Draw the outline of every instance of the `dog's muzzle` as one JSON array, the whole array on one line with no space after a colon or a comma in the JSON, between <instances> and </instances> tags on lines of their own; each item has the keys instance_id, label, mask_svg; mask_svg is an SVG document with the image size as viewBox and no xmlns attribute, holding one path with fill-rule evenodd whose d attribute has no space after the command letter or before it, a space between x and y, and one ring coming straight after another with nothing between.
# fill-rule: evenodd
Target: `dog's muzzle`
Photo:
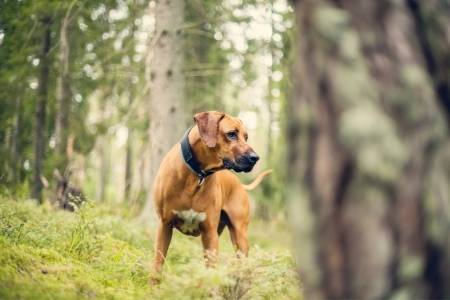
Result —
<instances>
[{"instance_id":1,"label":"dog's muzzle","mask_svg":"<svg viewBox=\"0 0 450 300\"><path fill-rule=\"evenodd\" d=\"M258 160L259 160L259 156L253 151L250 151L236 158L236 160L234 161L227 159L223 159L224 166L226 169L230 169L235 171L238 172L250 172L253 168Z\"/></svg>"}]
</instances>

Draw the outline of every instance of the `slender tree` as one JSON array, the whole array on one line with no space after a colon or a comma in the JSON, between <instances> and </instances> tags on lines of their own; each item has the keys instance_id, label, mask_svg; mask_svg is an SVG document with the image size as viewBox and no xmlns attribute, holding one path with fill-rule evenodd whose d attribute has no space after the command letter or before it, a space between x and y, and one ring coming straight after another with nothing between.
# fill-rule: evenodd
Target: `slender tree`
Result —
<instances>
[{"instance_id":1,"label":"slender tree","mask_svg":"<svg viewBox=\"0 0 450 300\"><path fill-rule=\"evenodd\" d=\"M124 190L124 199L126 200L129 198L133 179L132 175L133 163L133 140L134 142L133 135L133 127L128 124L127 130L127 134L125 154L125 174L124 183L125 181ZM130 91L128 102L130 108L132 107L134 94ZM127 121L130 123L130 120Z\"/></svg>"},{"instance_id":2,"label":"slender tree","mask_svg":"<svg viewBox=\"0 0 450 300\"><path fill-rule=\"evenodd\" d=\"M56 119L55 142L56 146L55 149L58 156L59 166L61 169L65 169L67 164L67 156L66 152L69 126L69 116L71 105L70 71L69 69L70 63L69 59L70 55L70 46L69 37L71 17L70 14L75 0L62 18L59 39L59 72L57 82L57 91L56 96L57 104Z\"/></svg>"},{"instance_id":3,"label":"slender tree","mask_svg":"<svg viewBox=\"0 0 450 300\"><path fill-rule=\"evenodd\" d=\"M41 181L43 161L44 160L46 140L45 133L46 113L48 92L50 65L50 59L49 55L51 44L51 29L52 19L48 16L43 16L41 21L43 33L42 34L42 42L40 56L40 65L39 78L38 95L36 103L34 131L34 149L33 180L32 197L40 202L42 201L42 181Z\"/></svg>"},{"instance_id":4,"label":"slender tree","mask_svg":"<svg viewBox=\"0 0 450 300\"><path fill-rule=\"evenodd\" d=\"M128 68L128 78L129 86L127 94L128 100L128 109L126 115L127 135L125 153L125 166L124 191L123 195L125 200L130 200L131 189L133 181L133 164L134 166L133 153L134 133L133 122L135 115L134 110L132 105L136 103L135 99L136 95L135 89L136 86L133 81L135 74L133 73L134 69L131 63ZM134 45L135 37L135 32L137 31L136 20L136 7L130 15L130 19L134 20L131 26L129 41L129 45ZM134 1L132 5L135 5Z\"/></svg>"},{"instance_id":5,"label":"slender tree","mask_svg":"<svg viewBox=\"0 0 450 300\"><path fill-rule=\"evenodd\" d=\"M13 183L18 183L20 180L19 172L20 168L21 156L20 138L21 134L22 110L23 108L21 94L16 99L13 124L13 128L11 136L10 157L11 178Z\"/></svg>"}]
</instances>

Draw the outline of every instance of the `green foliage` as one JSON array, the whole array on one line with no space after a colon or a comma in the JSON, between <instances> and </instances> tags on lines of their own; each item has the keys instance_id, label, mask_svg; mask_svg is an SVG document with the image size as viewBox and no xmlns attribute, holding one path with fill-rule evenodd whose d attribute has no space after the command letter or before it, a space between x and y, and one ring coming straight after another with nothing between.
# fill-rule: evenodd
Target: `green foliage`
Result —
<instances>
[{"instance_id":1,"label":"green foliage","mask_svg":"<svg viewBox=\"0 0 450 300\"><path fill-rule=\"evenodd\" d=\"M48 205L38 206L29 201L18 201L2 198L0 208L0 299L75 299L86 298L115 299L211 299L301 299L297 277L291 255L272 238L276 234L282 236L284 231L266 224L257 224L251 231L250 238L253 244L249 258L237 258L225 236L221 240L222 253L216 268L206 268L202 259L202 253L199 240L175 233L160 284L151 286L147 283L152 252L153 230L150 237L144 228L125 217L126 210L111 206L93 206L90 202L75 213L54 210ZM272 231L269 237L268 230Z\"/></svg>"}]
</instances>

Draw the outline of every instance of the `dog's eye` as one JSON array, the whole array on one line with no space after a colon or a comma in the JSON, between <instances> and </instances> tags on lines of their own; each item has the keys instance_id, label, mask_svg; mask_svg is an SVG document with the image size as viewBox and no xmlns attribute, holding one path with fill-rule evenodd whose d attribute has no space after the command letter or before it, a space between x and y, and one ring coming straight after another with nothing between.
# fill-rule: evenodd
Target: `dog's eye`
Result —
<instances>
[{"instance_id":1,"label":"dog's eye","mask_svg":"<svg viewBox=\"0 0 450 300\"><path fill-rule=\"evenodd\" d=\"M245 134L244 137L245 141L249 140L248 139L248 134Z\"/></svg>"},{"instance_id":2,"label":"dog's eye","mask_svg":"<svg viewBox=\"0 0 450 300\"><path fill-rule=\"evenodd\" d=\"M231 140L236 140L237 138L237 132L233 131L226 133L227 138Z\"/></svg>"}]
</instances>

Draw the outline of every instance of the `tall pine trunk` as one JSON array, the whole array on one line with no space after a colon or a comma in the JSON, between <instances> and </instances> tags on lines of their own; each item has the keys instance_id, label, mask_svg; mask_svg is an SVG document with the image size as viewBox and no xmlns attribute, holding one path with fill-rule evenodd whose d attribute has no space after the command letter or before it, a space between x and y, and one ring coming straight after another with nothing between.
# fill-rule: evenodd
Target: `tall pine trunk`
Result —
<instances>
[{"instance_id":1,"label":"tall pine trunk","mask_svg":"<svg viewBox=\"0 0 450 300\"><path fill-rule=\"evenodd\" d=\"M58 156L58 166L63 172L67 166L67 146L69 123L69 116L71 104L70 75L69 66L70 46L69 42L70 10L68 11L62 20L59 39L59 75L57 81L57 93L56 97L57 103L56 119L55 142L55 149Z\"/></svg>"},{"instance_id":2,"label":"tall pine trunk","mask_svg":"<svg viewBox=\"0 0 450 300\"><path fill-rule=\"evenodd\" d=\"M124 201L129 200L132 183L133 177L132 179L133 163L133 128L128 123L127 132L128 130L127 136L125 154L125 174L124 183L125 181L124 188ZM130 92L129 97L129 101L128 105L131 109L132 108L133 100L133 93ZM130 123L130 120L127 121Z\"/></svg>"},{"instance_id":3,"label":"tall pine trunk","mask_svg":"<svg viewBox=\"0 0 450 300\"><path fill-rule=\"evenodd\" d=\"M172 146L180 140L185 126L185 122L183 105L185 92L185 82L182 70L184 62L183 26L184 16L184 0L171 0L169 1L157 1L155 9L155 31L154 42L151 46L151 59L149 59L148 72L150 92L149 101L150 127L149 135L150 143L150 158L148 199L141 216L144 221L149 221L153 214L153 202L151 194L154 179L162 159Z\"/></svg>"},{"instance_id":4,"label":"tall pine trunk","mask_svg":"<svg viewBox=\"0 0 450 300\"><path fill-rule=\"evenodd\" d=\"M36 103L34 135L34 154L33 175L32 198L40 202L42 201L42 189L43 185L41 180L42 172L42 167L44 159L46 140L45 133L46 111L48 92L49 78L50 60L49 53L51 45L51 25L52 21L50 17L44 17L41 21L43 31L40 58L40 63L39 82L37 99Z\"/></svg>"},{"instance_id":5,"label":"tall pine trunk","mask_svg":"<svg viewBox=\"0 0 450 300\"><path fill-rule=\"evenodd\" d=\"M320 1L306 0L295 2L298 40L294 73L295 81L294 95L287 112L290 122L288 131L290 196L302 221L297 226L300 264L307 298L346 299L378 299L402 295L408 298L428 298L443 294L430 278L443 277L439 270L431 266L428 226L430 217L426 210L426 185L429 179L431 162L437 151L445 146L446 130L444 113L440 109L432 75L427 72L426 57L416 35L414 18L405 2L360 0L348 1Z\"/></svg>"},{"instance_id":6,"label":"tall pine trunk","mask_svg":"<svg viewBox=\"0 0 450 300\"><path fill-rule=\"evenodd\" d=\"M21 159L20 155L21 151L20 142L21 131L22 113L22 100L21 96L17 96L14 114L14 119L13 128L11 136L10 164L11 172L11 180L14 184L20 182L20 173Z\"/></svg>"},{"instance_id":7,"label":"tall pine trunk","mask_svg":"<svg viewBox=\"0 0 450 300\"><path fill-rule=\"evenodd\" d=\"M123 195L125 201L133 202L130 199L132 187L133 181L133 169L134 165L133 154L134 132L133 122L134 114L133 103L134 105L136 95L135 90L135 84L133 84L133 69L130 64L129 71L129 81L130 87L128 93L128 104L129 110L127 114L127 136L125 154L125 166L124 191ZM130 33L131 41L135 38L135 34L137 27L134 21ZM132 19L137 18L133 12Z\"/></svg>"},{"instance_id":8,"label":"tall pine trunk","mask_svg":"<svg viewBox=\"0 0 450 300\"><path fill-rule=\"evenodd\" d=\"M96 199L103 202L107 200L108 194L107 196L107 191L110 175L110 168L111 158L109 150L111 146L107 135L104 135L98 138L99 152L99 158L100 156L99 163L98 184L96 188Z\"/></svg>"}]
</instances>

